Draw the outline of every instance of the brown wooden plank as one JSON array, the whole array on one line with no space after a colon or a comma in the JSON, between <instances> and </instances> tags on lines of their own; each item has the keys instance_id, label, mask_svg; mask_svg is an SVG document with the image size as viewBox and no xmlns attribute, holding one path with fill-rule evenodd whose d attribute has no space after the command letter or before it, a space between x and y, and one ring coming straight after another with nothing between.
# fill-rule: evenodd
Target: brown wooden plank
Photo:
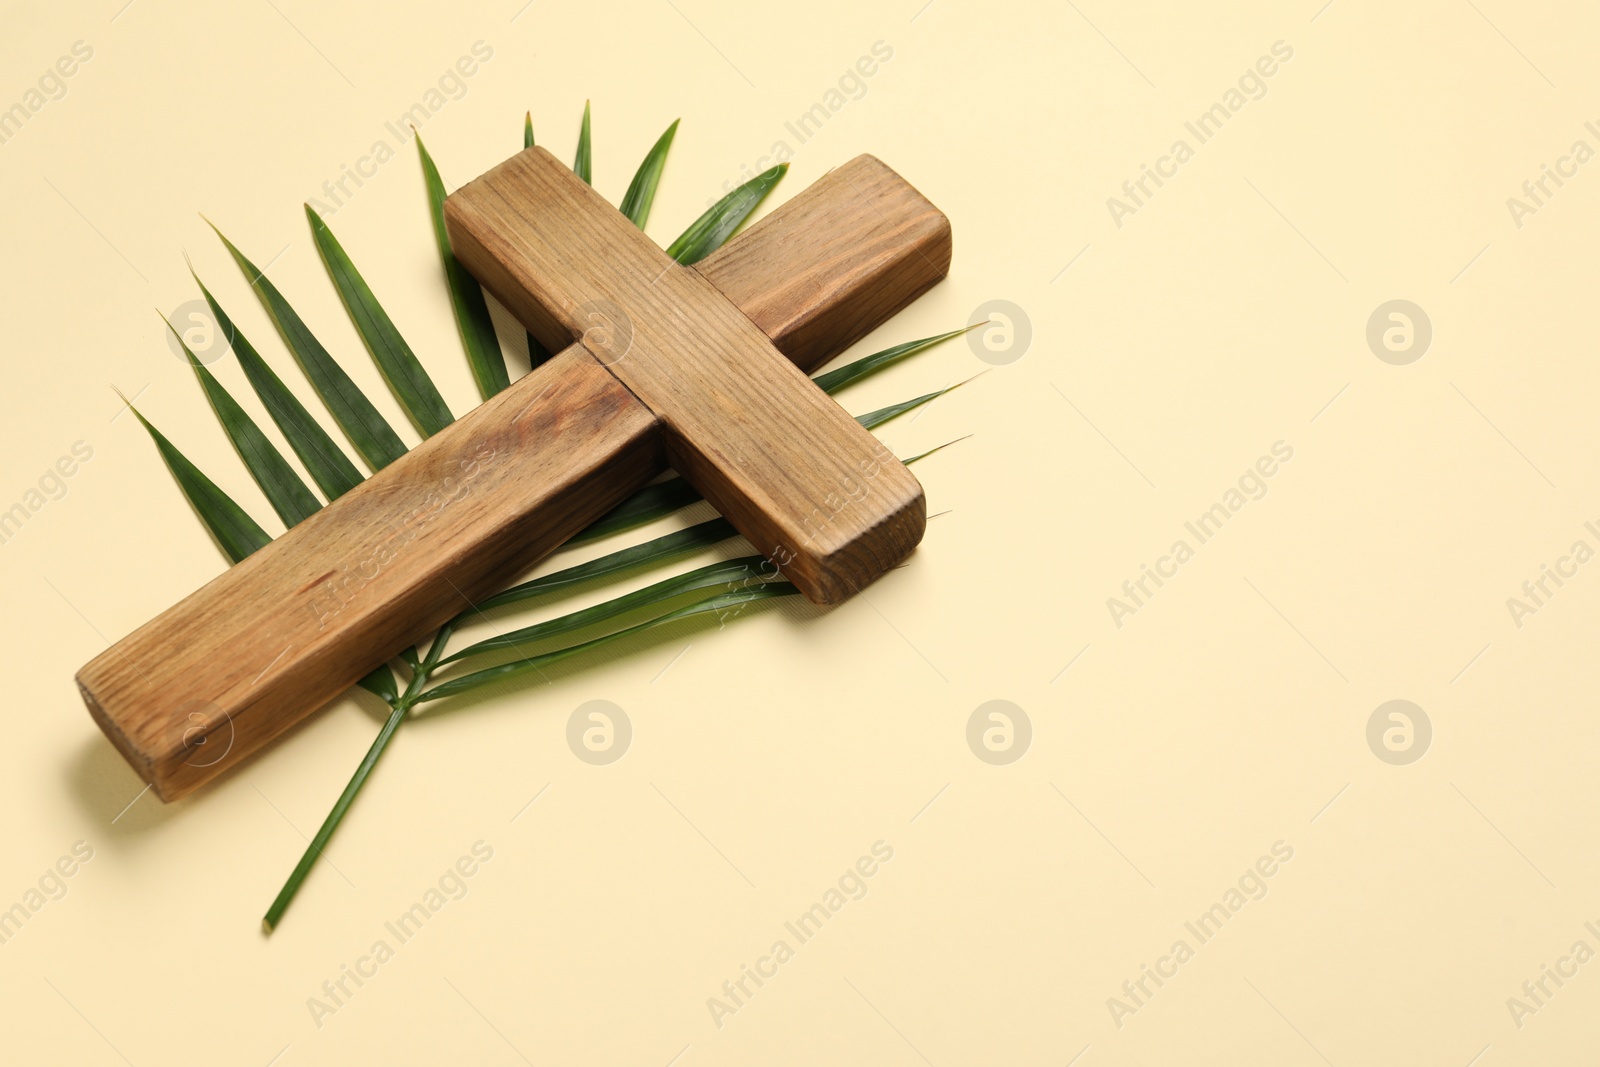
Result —
<instances>
[{"instance_id":1,"label":"brown wooden plank","mask_svg":"<svg viewBox=\"0 0 1600 1067\"><path fill-rule=\"evenodd\" d=\"M446 202L445 214L455 255L526 325L555 339L555 330L582 341L662 421L670 461L764 554L810 598L823 604L841 601L905 558L920 540L925 524L925 499L914 475L774 347L760 329L698 272L680 267L591 188L545 150L533 147L456 191ZM842 217L856 218L854 193L841 186Z\"/></svg>"},{"instance_id":2,"label":"brown wooden plank","mask_svg":"<svg viewBox=\"0 0 1600 1067\"><path fill-rule=\"evenodd\" d=\"M171 800L230 768L478 599L488 596L657 474L666 463L655 417L583 349L574 345L93 659L78 674L79 687L96 721L163 800Z\"/></svg>"},{"instance_id":3,"label":"brown wooden plank","mask_svg":"<svg viewBox=\"0 0 1600 1067\"><path fill-rule=\"evenodd\" d=\"M811 371L871 331L947 275L952 255L951 227L946 216L900 176L873 156L862 154L823 177L693 267L745 313L783 353L804 370Z\"/></svg>"}]
</instances>

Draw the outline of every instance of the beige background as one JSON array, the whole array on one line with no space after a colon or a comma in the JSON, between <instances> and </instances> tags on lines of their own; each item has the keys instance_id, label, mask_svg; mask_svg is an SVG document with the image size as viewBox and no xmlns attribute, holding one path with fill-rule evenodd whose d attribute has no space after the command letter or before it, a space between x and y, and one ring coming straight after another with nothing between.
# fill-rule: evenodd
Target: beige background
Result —
<instances>
[{"instance_id":1,"label":"beige background","mask_svg":"<svg viewBox=\"0 0 1600 1067\"><path fill-rule=\"evenodd\" d=\"M607 1063L1545 1064L1590 1062L1599 1043L1600 963L1588 962L1519 1026L1506 1002L1600 928L1594 657L1600 567L1585 566L1518 628L1506 603L1600 520L1593 315L1600 164L1582 168L1518 228L1506 203L1600 119L1591 52L1600 19L1583 5L1471 0L1199 4L824 2L782 8L717 1L356 5L102 0L8 5L0 38L6 107L80 39L94 55L0 152L7 252L0 275L7 358L0 506L16 504L78 440L94 455L0 552L10 665L0 908L19 901L80 840L94 855L0 950L5 1060L70 1064ZM825 618L800 607L650 639L596 667L420 720L404 730L275 936L257 921L378 728L372 702L346 698L248 769L185 803L163 808L95 730L71 684L76 667L223 567L113 383L259 518L269 516L156 320L194 297L184 251L294 388L311 395L198 211L220 223L270 274L364 387L382 388L318 263L299 210L480 40L494 55L423 131L452 186L514 151L529 107L542 141L569 157L585 97L595 102L596 185L615 202L659 129L684 117L649 232L664 244L780 138L796 150L775 205L856 152L879 154L950 214L958 248L950 279L856 348L858 354L962 324L992 298L1022 307L1034 334L1025 354L883 433L901 455L973 435L916 468L938 513L913 563ZM459 414L474 401L432 247L412 145L399 151L330 221ZM1294 459L1121 628L1106 605L1279 440ZM312 998L481 839L494 859L335 1014L314 1020ZM1120 228L1106 205L1279 40L1294 58ZM894 858L720 1028L706 1005L879 840ZM857 413L972 375L988 365L958 340L844 394ZM624 759L594 768L567 749L566 718L587 699L616 701L636 731ZM1390 366L1367 347L1367 318L1393 298L1422 306L1435 338L1419 362ZM1395 767L1367 746L1368 717L1392 698L1419 704L1434 728L1423 759ZM1021 760L993 767L967 747L968 717L995 698L1023 708L1034 736ZM880 40L894 55L808 144L784 130ZM1280 840L1294 853L1208 945L1185 930ZM1195 956L1119 1026L1106 1002L1183 937ZM241 398L248 392L230 358L215 367Z\"/></svg>"}]
</instances>

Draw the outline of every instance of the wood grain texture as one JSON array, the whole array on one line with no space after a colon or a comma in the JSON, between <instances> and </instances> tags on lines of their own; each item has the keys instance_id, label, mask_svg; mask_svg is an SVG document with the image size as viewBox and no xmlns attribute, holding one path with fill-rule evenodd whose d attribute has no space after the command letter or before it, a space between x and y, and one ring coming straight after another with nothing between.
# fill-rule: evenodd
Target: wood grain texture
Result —
<instances>
[{"instance_id":1,"label":"wood grain texture","mask_svg":"<svg viewBox=\"0 0 1600 1067\"><path fill-rule=\"evenodd\" d=\"M221 575L87 664L76 678L94 719L164 801L180 796L236 764L475 601L504 588L521 572L652 478L666 463L655 417L581 347L573 346Z\"/></svg>"},{"instance_id":2,"label":"wood grain texture","mask_svg":"<svg viewBox=\"0 0 1600 1067\"><path fill-rule=\"evenodd\" d=\"M926 516L923 489L908 469L785 357L750 319L700 273L679 266L588 185L542 148L520 153L452 194L444 208L452 246L459 259L534 332L555 340L578 339L661 420L670 462L812 601L828 604L849 597L907 556L922 537ZM833 198L844 200L848 219L857 196L842 186Z\"/></svg>"},{"instance_id":3,"label":"wood grain texture","mask_svg":"<svg viewBox=\"0 0 1600 1067\"><path fill-rule=\"evenodd\" d=\"M952 231L947 217L893 170L871 155L861 155L832 171L693 267L733 302L798 366L810 372L869 332L948 274L952 254Z\"/></svg>"}]
</instances>

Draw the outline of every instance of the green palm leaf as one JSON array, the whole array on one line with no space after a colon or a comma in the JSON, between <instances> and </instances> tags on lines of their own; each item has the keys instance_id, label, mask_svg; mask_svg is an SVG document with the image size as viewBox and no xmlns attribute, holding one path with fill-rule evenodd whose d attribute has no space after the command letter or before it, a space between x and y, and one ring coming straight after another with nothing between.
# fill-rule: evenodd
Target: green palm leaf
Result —
<instances>
[{"instance_id":1,"label":"green palm leaf","mask_svg":"<svg viewBox=\"0 0 1600 1067\"><path fill-rule=\"evenodd\" d=\"M241 508L185 457L130 404L130 408L152 438L163 460L197 515L231 562L236 564L271 541L271 537ZM393 674L388 665L381 665L360 680L357 684L392 704L398 693Z\"/></svg>"},{"instance_id":2,"label":"green palm leaf","mask_svg":"<svg viewBox=\"0 0 1600 1067\"><path fill-rule=\"evenodd\" d=\"M962 328L894 346L878 352L831 371L816 375L813 380L818 386L831 395L839 390L913 354L970 331L975 325Z\"/></svg>"},{"instance_id":3,"label":"green palm leaf","mask_svg":"<svg viewBox=\"0 0 1600 1067\"><path fill-rule=\"evenodd\" d=\"M414 667L411 679L404 694L398 694L393 675L385 665L358 683L386 699L392 709L382 729L272 904L263 919L263 930L272 933L312 867L343 818L399 727L408 715L426 677L435 668L452 631L449 623L439 630L425 658ZM373 685L384 686L386 691L381 692Z\"/></svg>"},{"instance_id":4,"label":"green palm leaf","mask_svg":"<svg viewBox=\"0 0 1600 1067\"><path fill-rule=\"evenodd\" d=\"M632 180L619 206L621 213L634 222L640 230L644 230L662 175L668 153L680 120L674 120L651 148Z\"/></svg>"},{"instance_id":5,"label":"green palm leaf","mask_svg":"<svg viewBox=\"0 0 1600 1067\"><path fill-rule=\"evenodd\" d=\"M681 264L690 265L702 259L725 243L787 172L788 163L781 163L767 170L730 192L704 213L667 249L667 253Z\"/></svg>"},{"instance_id":6,"label":"green palm leaf","mask_svg":"<svg viewBox=\"0 0 1600 1067\"><path fill-rule=\"evenodd\" d=\"M374 472L405 454L407 448L386 421L314 335L272 282L218 229L207 220L245 276L283 340L315 391L359 455Z\"/></svg>"},{"instance_id":7,"label":"green palm leaf","mask_svg":"<svg viewBox=\"0 0 1600 1067\"><path fill-rule=\"evenodd\" d=\"M308 204L305 210L318 250L352 321L392 392L423 436L431 436L453 421L453 417L434 384L331 231Z\"/></svg>"},{"instance_id":8,"label":"green palm leaf","mask_svg":"<svg viewBox=\"0 0 1600 1067\"><path fill-rule=\"evenodd\" d=\"M302 883L334 832L409 711L408 707L391 699L392 709L382 729L349 782L288 879L272 903L263 919L263 930L269 934L275 929Z\"/></svg>"},{"instance_id":9,"label":"green palm leaf","mask_svg":"<svg viewBox=\"0 0 1600 1067\"><path fill-rule=\"evenodd\" d=\"M207 288L196 276L196 280L219 328L230 338L234 353L251 385L272 418L328 500L335 499L363 480L361 474L299 401L285 386L228 316Z\"/></svg>"},{"instance_id":10,"label":"green palm leaf","mask_svg":"<svg viewBox=\"0 0 1600 1067\"><path fill-rule=\"evenodd\" d=\"M691 592L714 586L730 588L759 582L775 573L763 556L750 556L710 564L663 580L643 588L590 607L476 642L440 660L441 666L472 656L508 649L583 629L611 619L654 606L658 606Z\"/></svg>"},{"instance_id":11,"label":"green palm leaf","mask_svg":"<svg viewBox=\"0 0 1600 1067\"><path fill-rule=\"evenodd\" d=\"M549 360L553 354L531 333L525 333L530 363L530 369L536 368ZM535 146L533 125L530 112L525 116L524 137L524 150Z\"/></svg>"},{"instance_id":12,"label":"green palm leaf","mask_svg":"<svg viewBox=\"0 0 1600 1067\"><path fill-rule=\"evenodd\" d=\"M833 395L849 385L868 377L905 357L919 352L967 331L973 327L959 329L897 345L874 353L833 370L816 375L812 380L826 393Z\"/></svg>"},{"instance_id":13,"label":"green palm leaf","mask_svg":"<svg viewBox=\"0 0 1600 1067\"><path fill-rule=\"evenodd\" d=\"M444 270L456 322L479 393L486 400L508 386L509 380L505 361L481 286L466 270L453 254L445 224L443 210L446 194L438 170L418 134L415 138L423 170L431 219L436 242Z\"/></svg>"},{"instance_id":14,"label":"green palm leaf","mask_svg":"<svg viewBox=\"0 0 1600 1067\"><path fill-rule=\"evenodd\" d=\"M242 461L286 527L292 527L322 506L255 423L196 356L170 322L168 327L183 349L215 414Z\"/></svg>"},{"instance_id":15,"label":"green palm leaf","mask_svg":"<svg viewBox=\"0 0 1600 1067\"><path fill-rule=\"evenodd\" d=\"M423 692L415 701L420 704L459 694L485 685L519 678L538 671L543 667L659 626L706 613L735 611L750 603L798 594L799 590L788 582L775 581L735 592L715 594L645 622L565 648L485 669L441 683Z\"/></svg>"},{"instance_id":16,"label":"green palm leaf","mask_svg":"<svg viewBox=\"0 0 1600 1067\"><path fill-rule=\"evenodd\" d=\"M908 467L961 441L968 439L972 435L968 434L944 443L907 458L901 462Z\"/></svg>"},{"instance_id":17,"label":"green palm leaf","mask_svg":"<svg viewBox=\"0 0 1600 1067\"><path fill-rule=\"evenodd\" d=\"M367 690L393 706L399 695L395 677L389 666L385 664L378 667L368 675L358 681L357 685Z\"/></svg>"},{"instance_id":18,"label":"green palm leaf","mask_svg":"<svg viewBox=\"0 0 1600 1067\"><path fill-rule=\"evenodd\" d=\"M573 168L574 172L585 182L592 185L591 115L590 110L590 102L586 101Z\"/></svg>"},{"instance_id":19,"label":"green palm leaf","mask_svg":"<svg viewBox=\"0 0 1600 1067\"><path fill-rule=\"evenodd\" d=\"M609 577L719 543L738 535L736 529L725 519L719 517L594 559L514 586L480 603L476 609L484 612L604 577Z\"/></svg>"},{"instance_id":20,"label":"green palm leaf","mask_svg":"<svg viewBox=\"0 0 1600 1067\"><path fill-rule=\"evenodd\" d=\"M967 383L963 381L902 402L884 407L857 417L857 421L865 428L872 429L890 420L928 403Z\"/></svg>"},{"instance_id":21,"label":"green palm leaf","mask_svg":"<svg viewBox=\"0 0 1600 1067\"><path fill-rule=\"evenodd\" d=\"M163 460L197 515L232 563L237 563L270 542L271 538L254 520L191 462L130 403L129 407L152 438Z\"/></svg>"},{"instance_id":22,"label":"green palm leaf","mask_svg":"<svg viewBox=\"0 0 1600 1067\"><path fill-rule=\"evenodd\" d=\"M527 677L548 665L655 627L706 614L736 612L753 603L799 593L789 582L768 580L772 566L758 555L704 565L604 602L480 641L446 657L445 647L459 618L440 629L426 657L407 656L412 675L403 693L398 693L386 666L361 683L386 698L393 712L265 918L268 929L274 927L402 723L417 704L443 699L490 684ZM307 214L318 249L346 308L390 388L419 430L430 436L454 419L432 382L326 225L307 207ZM476 612L517 604L644 568L732 538L737 533L727 519L717 518L517 585L477 605ZM508 376L482 291L455 263L442 222L443 182L420 137L418 144L436 242L444 266L458 326L479 391L486 398L505 387ZM684 265L696 263L724 244L752 214L788 170L785 163L762 173L722 198L669 246L668 253ZM700 498L682 478L647 487L574 540L583 540L657 518ZM547 641L655 611L661 614L575 644L472 672L428 687L435 672L446 664L516 649L524 643ZM678 124L675 120L657 140L634 176L619 209L641 229L646 225ZM958 330L884 350L818 377L818 384L830 393L963 331ZM582 181L592 184L592 113L586 101L573 168ZM955 385L858 417L869 428L934 400ZM229 246L283 332L267 293L277 293ZM539 366L550 354L529 335L530 364ZM525 117L523 147L534 146L531 112ZM669 605L698 594L690 603L671 609Z\"/></svg>"}]
</instances>

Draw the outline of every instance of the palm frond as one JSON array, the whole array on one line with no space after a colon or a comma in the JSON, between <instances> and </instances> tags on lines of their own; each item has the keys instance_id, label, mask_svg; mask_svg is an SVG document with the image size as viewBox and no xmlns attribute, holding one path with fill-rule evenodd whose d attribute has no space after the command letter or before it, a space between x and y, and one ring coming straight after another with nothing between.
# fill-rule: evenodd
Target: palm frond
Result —
<instances>
[{"instance_id":1,"label":"palm frond","mask_svg":"<svg viewBox=\"0 0 1600 1067\"><path fill-rule=\"evenodd\" d=\"M234 354L252 387L275 423L327 499L334 499L363 481L362 475L299 401L287 388L230 318L210 291L196 274L195 278L218 326L231 341Z\"/></svg>"},{"instance_id":2,"label":"palm frond","mask_svg":"<svg viewBox=\"0 0 1600 1067\"><path fill-rule=\"evenodd\" d=\"M738 591L713 594L655 618L572 646L485 669L441 683L422 692L415 701L419 704L457 695L483 686L535 675L543 667L665 624L708 613L732 613L750 603L798 594L799 590L789 582L773 581Z\"/></svg>"},{"instance_id":3,"label":"palm frond","mask_svg":"<svg viewBox=\"0 0 1600 1067\"><path fill-rule=\"evenodd\" d=\"M852 362L835 370L815 375L812 380L830 395L852 384L909 356L970 331L979 323L974 325L893 346Z\"/></svg>"},{"instance_id":4,"label":"palm frond","mask_svg":"<svg viewBox=\"0 0 1600 1067\"><path fill-rule=\"evenodd\" d=\"M508 386L509 382L507 367L481 286L459 262L452 251L444 219L443 209L446 195L439 173L419 134L415 138L423 171L432 226L445 275L454 315L473 377L482 398L486 400Z\"/></svg>"},{"instance_id":5,"label":"palm frond","mask_svg":"<svg viewBox=\"0 0 1600 1067\"><path fill-rule=\"evenodd\" d=\"M207 220L240 269L313 389L363 461L375 472L406 453L407 449L387 422L328 352L277 288L223 233Z\"/></svg>"},{"instance_id":6,"label":"palm frond","mask_svg":"<svg viewBox=\"0 0 1600 1067\"><path fill-rule=\"evenodd\" d=\"M667 254L683 265L691 265L704 258L727 241L787 172L788 163L781 163L765 171L731 191L705 212L667 248Z\"/></svg>"},{"instance_id":7,"label":"palm frond","mask_svg":"<svg viewBox=\"0 0 1600 1067\"><path fill-rule=\"evenodd\" d=\"M433 435L455 420L440 393L333 233L308 204L305 209L315 242L331 279L358 333L372 356L389 388L416 427L425 437Z\"/></svg>"},{"instance_id":8,"label":"palm frond","mask_svg":"<svg viewBox=\"0 0 1600 1067\"><path fill-rule=\"evenodd\" d=\"M319 509L321 504L260 429L192 351L179 333L168 323L168 328L183 350L218 420L245 466L286 527L291 527Z\"/></svg>"},{"instance_id":9,"label":"palm frond","mask_svg":"<svg viewBox=\"0 0 1600 1067\"><path fill-rule=\"evenodd\" d=\"M585 183L592 185L591 111L590 102L586 100L577 148L572 169Z\"/></svg>"},{"instance_id":10,"label":"palm frond","mask_svg":"<svg viewBox=\"0 0 1600 1067\"><path fill-rule=\"evenodd\" d=\"M613 577L703 548L709 547L737 536L737 531L730 522L720 517L610 553L571 567L521 583L491 597L477 605L477 611L482 612L532 599L558 590L575 586L604 577Z\"/></svg>"},{"instance_id":11,"label":"palm frond","mask_svg":"<svg viewBox=\"0 0 1600 1067\"><path fill-rule=\"evenodd\" d=\"M632 221L640 230L644 230L663 173L668 152L678 127L680 120L674 120L654 144L635 174L619 206L620 212Z\"/></svg>"},{"instance_id":12,"label":"palm frond","mask_svg":"<svg viewBox=\"0 0 1600 1067\"><path fill-rule=\"evenodd\" d=\"M775 575L776 571L763 556L750 556L709 564L674 576L602 603L549 620L499 634L463 648L440 661L441 666L473 656L509 649L584 629L615 618L663 604L691 592L714 586L732 588L756 582Z\"/></svg>"},{"instance_id":13,"label":"palm frond","mask_svg":"<svg viewBox=\"0 0 1600 1067\"><path fill-rule=\"evenodd\" d=\"M190 461L130 403L130 409L151 437L162 459L196 514L232 563L236 564L270 542L271 538L248 514Z\"/></svg>"},{"instance_id":14,"label":"palm frond","mask_svg":"<svg viewBox=\"0 0 1600 1067\"><path fill-rule=\"evenodd\" d=\"M401 654L410 676L402 692L389 665L381 665L358 684L384 699L392 712L264 918L268 931L275 927L403 723L416 707L491 685L534 677L541 668L661 626L710 614L734 616L753 604L799 593L759 554L695 566L594 605L479 640L447 655L447 646L466 613L439 629L424 657L412 649ZM325 222L307 207L312 236L338 294L391 392L419 431L430 436L454 420L433 382ZM271 282L219 231L217 232L313 387L357 452L375 471L405 453L403 443ZM201 290L253 388L318 487L330 501L360 482L362 475L272 371L202 283ZM471 614L517 606L653 568L737 537L733 525L720 516L515 585L473 607ZM443 223L444 184L421 138L417 138L431 222L458 328L479 393L486 399L507 386L509 375L482 289L454 258ZM202 389L240 458L286 526L294 525L322 506L297 473L204 365L184 347ZM235 563L271 540L261 527L137 413L184 495L229 559ZM752 214L788 170L783 163L747 181L714 204L667 249L678 262L691 265L722 246ZM605 536L670 514L702 498L688 482L676 477L650 485L568 543ZM658 138L633 177L619 209L642 230L647 222L679 122L674 121ZM956 330L887 348L815 377L829 394L966 331ZM434 675L446 667L560 640L571 641L599 627L606 633L441 680ZM859 416L868 429L932 401L955 385ZM591 108L586 104L573 171L592 183ZM530 362L536 367L550 355L529 336ZM530 112L524 121L524 147L535 144Z\"/></svg>"},{"instance_id":15,"label":"palm frond","mask_svg":"<svg viewBox=\"0 0 1600 1067\"><path fill-rule=\"evenodd\" d=\"M525 333L531 371L549 360L553 354L530 332ZM523 145L525 150L535 146L534 131L530 110L525 118Z\"/></svg>"}]
</instances>

